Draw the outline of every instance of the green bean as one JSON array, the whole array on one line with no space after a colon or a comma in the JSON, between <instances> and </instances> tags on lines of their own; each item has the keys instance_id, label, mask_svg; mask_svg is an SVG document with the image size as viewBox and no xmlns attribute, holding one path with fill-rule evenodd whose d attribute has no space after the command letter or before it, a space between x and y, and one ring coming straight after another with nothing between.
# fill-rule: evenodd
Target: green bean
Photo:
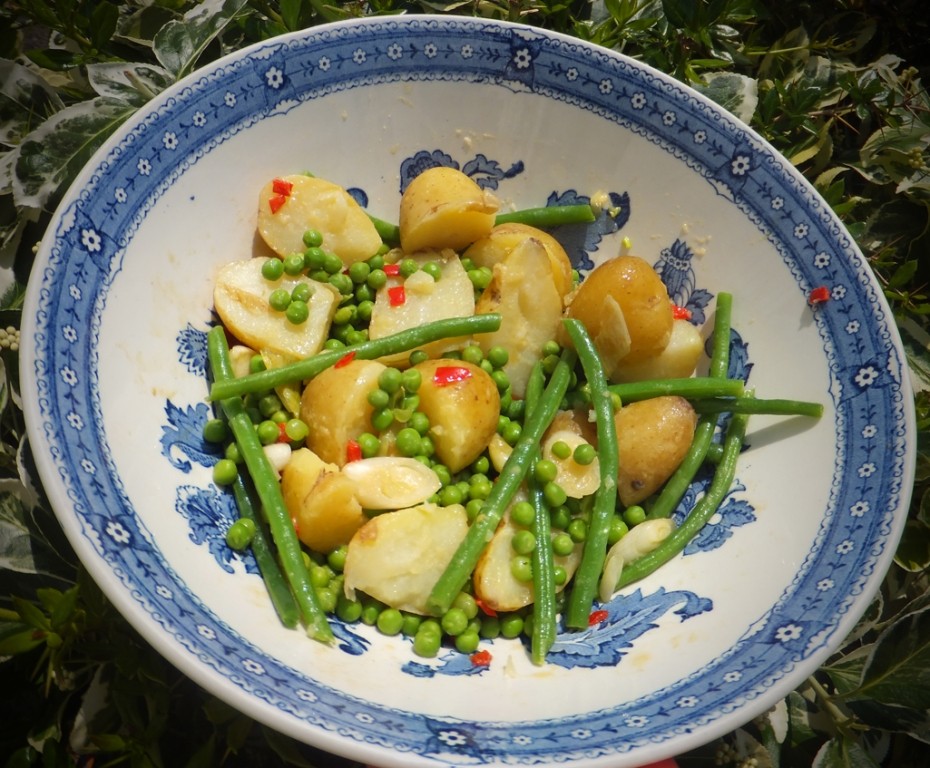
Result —
<instances>
[{"instance_id":1,"label":"green bean","mask_svg":"<svg viewBox=\"0 0 930 768\"><path fill-rule=\"evenodd\" d=\"M255 524L255 532L251 542L252 551L273 605L282 623L289 628L295 628L299 620L298 608L287 582L279 566L268 538L263 524L255 510L255 503L250 488L241 472L232 485L232 489L240 516L246 519L251 519Z\"/></svg>"},{"instance_id":2,"label":"green bean","mask_svg":"<svg viewBox=\"0 0 930 768\"><path fill-rule=\"evenodd\" d=\"M712 443L716 427L716 414L702 416L698 423L689 449L681 463L663 487L655 501L651 506L646 519L656 519L669 516L675 510L704 461ZM709 366L710 378L725 380L729 366L729 355L732 307L732 296L727 293L719 293L717 299L717 309L715 314L710 365Z\"/></svg>"},{"instance_id":3,"label":"green bean","mask_svg":"<svg viewBox=\"0 0 930 768\"><path fill-rule=\"evenodd\" d=\"M814 418L820 418L823 413L823 405L819 403L789 399L757 399L752 397L720 398L716 397L693 402L693 406L699 414L737 413L794 416L802 416Z\"/></svg>"},{"instance_id":4,"label":"green bean","mask_svg":"<svg viewBox=\"0 0 930 768\"><path fill-rule=\"evenodd\" d=\"M391 354L408 351L427 343L445 338L496 331L500 326L501 315L489 313L434 321L381 338L337 349L325 350L311 357L286 365L223 381L215 381L211 388L210 399L215 401L230 397L271 390L277 387L300 382L312 378L341 360L347 355L353 355L358 359L372 359Z\"/></svg>"},{"instance_id":5,"label":"green bean","mask_svg":"<svg viewBox=\"0 0 930 768\"><path fill-rule=\"evenodd\" d=\"M735 414L731 420L724 442L723 454L710 485L705 493L688 515L682 524L674 531L654 550L624 567L618 580L617 589L645 577L679 553L715 513L734 480L737 461L741 451L749 414Z\"/></svg>"},{"instance_id":6,"label":"green bean","mask_svg":"<svg viewBox=\"0 0 930 768\"><path fill-rule=\"evenodd\" d=\"M543 229L572 224L592 223L596 218L594 211L589 204L577 204L575 205L547 206L524 209L506 213L498 214L495 219L495 225L510 223L519 223Z\"/></svg>"},{"instance_id":7,"label":"green bean","mask_svg":"<svg viewBox=\"0 0 930 768\"><path fill-rule=\"evenodd\" d=\"M369 213L368 217L374 226L382 241L386 244L392 246L397 246L400 242L400 237L399 226L374 216Z\"/></svg>"},{"instance_id":8,"label":"green bean","mask_svg":"<svg viewBox=\"0 0 930 768\"><path fill-rule=\"evenodd\" d=\"M737 397L744 392L744 384L742 380L707 376L701 377L658 379L608 385L610 392L619 396L624 403L628 403L660 396L675 395L691 400L724 397Z\"/></svg>"},{"instance_id":9,"label":"green bean","mask_svg":"<svg viewBox=\"0 0 930 768\"><path fill-rule=\"evenodd\" d=\"M533 590L534 596L531 641L531 659L534 664L543 665L557 634L557 605L553 550L551 544L551 519L548 505L545 500L542 484L536 481L531 475L527 479L529 501L533 508L533 525L537 544L532 553ZM525 393L526 413L530 414L536 406L544 388L544 376L542 362L538 360L530 374Z\"/></svg>"},{"instance_id":10,"label":"green bean","mask_svg":"<svg viewBox=\"0 0 930 768\"><path fill-rule=\"evenodd\" d=\"M444 571L433 588L428 601L429 608L435 615L441 615L447 610L470 576L482 552L493 535L511 499L523 481L530 467L532 457L538 449L538 442L554 417L570 384L575 355L571 350L565 350L531 416L526 419L521 434L480 512Z\"/></svg>"},{"instance_id":11,"label":"green bean","mask_svg":"<svg viewBox=\"0 0 930 768\"><path fill-rule=\"evenodd\" d=\"M606 557L608 536L617 501L617 471L619 450L614 417L613 399L607 385L606 375L598 352L584 325L576 319L565 319L563 323L577 353L591 391L592 406L595 413L598 445L598 458L601 469L601 484L595 493L588 529L583 548L581 561L576 571L565 612L566 627L581 629L588 627L588 622Z\"/></svg>"},{"instance_id":12,"label":"green bean","mask_svg":"<svg viewBox=\"0 0 930 768\"><path fill-rule=\"evenodd\" d=\"M238 397L223 397L220 403L265 513L284 573L287 578L309 636L322 641L332 641L332 630L320 605L305 566L299 541L283 498L277 476L263 450L252 422ZM231 372L224 328L216 326L208 332L207 342L208 358L217 384L225 383Z\"/></svg>"}]
</instances>

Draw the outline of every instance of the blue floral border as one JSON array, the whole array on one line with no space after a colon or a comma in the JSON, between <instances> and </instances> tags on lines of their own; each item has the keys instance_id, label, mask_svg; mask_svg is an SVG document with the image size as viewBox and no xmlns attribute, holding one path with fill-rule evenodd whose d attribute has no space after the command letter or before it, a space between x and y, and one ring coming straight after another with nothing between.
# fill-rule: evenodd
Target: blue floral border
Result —
<instances>
[{"instance_id":1,"label":"blue floral border","mask_svg":"<svg viewBox=\"0 0 930 768\"><path fill-rule=\"evenodd\" d=\"M23 376L37 394L38 420L29 425L35 449L49 454L56 473L44 481L61 487L86 538L131 597L190 657L255 698L317 729L443 764L568 762L622 754L709 727L824 653L847 611L863 609L861 596L872 592L899 524L912 453L904 362L882 301L865 263L830 210L776 154L747 129L683 87L620 56L521 26L443 17L411 17L329 26L253 48L187 80L114 140L105 156L97 159L56 221L42 250L30 290L27 321L35 356ZM319 684L246 645L178 582L134 513L109 455L96 382L97 338L109 282L144 215L183 172L228 137L304 101L381 81L472 80L563 101L625 127L679 158L743 211L778 249L802 292L824 283L831 291L830 311L817 313L816 321L830 365L837 418L837 469L825 522L805 564L781 601L723 658L667 689L627 705L556 721L518 723L462 722L371 705Z\"/></svg>"}]
</instances>

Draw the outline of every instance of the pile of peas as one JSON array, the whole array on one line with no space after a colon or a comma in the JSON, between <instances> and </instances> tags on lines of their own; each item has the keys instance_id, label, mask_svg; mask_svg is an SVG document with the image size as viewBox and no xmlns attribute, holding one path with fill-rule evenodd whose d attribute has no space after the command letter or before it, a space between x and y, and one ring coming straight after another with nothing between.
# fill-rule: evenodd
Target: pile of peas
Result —
<instances>
[{"instance_id":1,"label":"pile of peas","mask_svg":"<svg viewBox=\"0 0 930 768\"><path fill-rule=\"evenodd\" d=\"M530 637L532 633L532 606L506 613L482 610L469 582L442 617L426 617L394 609L362 593L352 600L343 593L346 549L345 545L327 554L303 551L311 580L323 610L348 623L361 622L389 635L411 637L415 655L426 658L435 656L446 641L464 654L475 653L482 639ZM486 451L462 472L452 473L435 457L428 416L419 409L420 374L417 370L387 367L366 398L372 407L371 428L357 439L362 457L379 456L385 440L391 440L395 454L413 458L434 469L442 486L428 501L444 506L463 504L470 522L476 518L492 488L491 462ZM305 251L283 258L271 257L263 264L263 276L273 283L283 275L303 276L332 285L342 295L324 349L337 349L366 341L376 292L387 284L390 252L386 245L369 259L346 267L337 256L324 250L321 233L311 230L304 234ZM538 458L532 470L551 511L551 546L556 557L568 556L586 537L589 513L587 500L571 499L556 481L557 467L553 461ZM509 359L507 350L498 346L485 352L474 343L445 356L478 365L492 377L499 391L501 404L497 432L511 447L520 439L524 415L524 401L513 397L504 367ZM263 445L286 441L293 449L303 445L308 433L307 424L289 414L274 391L246 396L245 405ZM538 543L534 531L534 511L530 502L519 501L510 508L511 519L519 528L512 541L511 572L517 580L529 583L533 579L531 555ZM204 439L211 443L225 445L225 455L214 466L213 480L223 487L234 483L241 460L222 419L210 419L204 427ZM297 325L308 320L311 287L302 283L289 292L284 287L270 290L269 305ZM646 517L642 507L632 506L614 515L608 540L612 545ZM565 443L555 443L552 448L554 456L588 466L596 457L594 446L582 445L573 450ZM247 548L254 532L254 522L243 518L230 525L226 541L234 550ZM441 269L435 261L419 265L413 259L402 258L393 272L404 279L420 269L438 281ZM461 260L477 295L491 282L492 270ZM556 368L562 349L556 341L547 342L540 351L546 376ZM583 385L576 382L562 406L590 401ZM568 577L563 567L555 565L556 584L563 585ZM412 366L428 358L425 352L413 351L408 362ZM252 356L251 372L265 368L261 355Z\"/></svg>"}]
</instances>

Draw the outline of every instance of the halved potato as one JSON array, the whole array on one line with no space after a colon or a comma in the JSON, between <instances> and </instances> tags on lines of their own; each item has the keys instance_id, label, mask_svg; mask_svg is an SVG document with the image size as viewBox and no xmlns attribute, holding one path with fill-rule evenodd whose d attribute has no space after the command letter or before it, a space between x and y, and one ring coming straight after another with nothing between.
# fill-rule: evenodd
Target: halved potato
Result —
<instances>
[{"instance_id":1,"label":"halved potato","mask_svg":"<svg viewBox=\"0 0 930 768\"><path fill-rule=\"evenodd\" d=\"M432 589L468 531L467 515L462 505L441 506L427 503L413 507L384 513L369 520L354 535L348 545L344 569L346 595L353 596L357 589L394 608L420 614L428 614L427 602Z\"/></svg>"},{"instance_id":2,"label":"halved potato","mask_svg":"<svg viewBox=\"0 0 930 768\"><path fill-rule=\"evenodd\" d=\"M570 498L579 499L592 494L599 488L601 478L599 462L597 456L592 463L585 465L577 463L572 455L562 460L553 451L554 444L558 442L565 443L573 452L580 444L589 445L588 441L577 432L571 429L562 429L548 432L542 444L542 457L553 462L558 470L555 480Z\"/></svg>"},{"instance_id":3,"label":"halved potato","mask_svg":"<svg viewBox=\"0 0 930 768\"><path fill-rule=\"evenodd\" d=\"M614 382L626 382L685 377L689 377L693 374L704 349L704 341L698 328L686 319L674 319L671 334L668 344L658 355L638 362L629 362L622 360L614 369L611 377Z\"/></svg>"},{"instance_id":4,"label":"halved potato","mask_svg":"<svg viewBox=\"0 0 930 768\"><path fill-rule=\"evenodd\" d=\"M440 265L440 278L436 281L421 269L405 280L401 278L390 278L387 285L378 290L369 325L369 338L377 339L441 319L472 316L475 311L474 288L456 253L452 250L423 252L410 257L420 266L431 261ZM432 357L462 347L468 342L468 338L461 337L440 340L420 348ZM397 366L406 365L410 351L380 358L385 364ZM392 302L390 288L404 286L404 300L400 303Z\"/></svg>"},{"instance_id":5,"label":"halved potato","mask_svg":"<svg viewBox=\"0 0 930 768\"><path fill-rule=\"evenodd\" d=\"M513 397L523 397L530 373L546 342L557 338L562 324L562 297L556 287L551 261L543 244L535 238L526 238L511 250L504 259L493 267L493 275L490 283L480 296L475 309L475 314L496 313L501 314L501 324L497 331L475 335L475 340L485 353L494 346L503 346L509 351L509 359L503 369L509 378Z\"/></svg>"},{"instance_id":6,"label":"halved potato","mask_svg":"<svg viewBox=\"0 0 930 768\"><path fill-rule=\"evenodd\" d=\"M214 283L214 307L227 330L244 344L255 350L275 353L290 361L310 356L319 352L327 337L332 319L340 299L339 293L332 286L302 277L283 276L276 281L269 281L262 274L263 257L230 262L221 268ZM308 284L312 291L309 303L310 315L302 324L295 324L288 320L284 313L270 308L269 297L272 291L281 287L291 292L298 283Z\"/></svg>"},{"instance_id":7,"label":"halved potato","mask_svg":"<svg viewBox=\"0 0 930 768\"><path fill-rule=\"evenodd\" d=\"M652 494L668 479L681 463L691 444L698 417L689 401L677 396L662 396L625 405L616 413L614 419L617 433L619 454L617 482L619 498L624 505L638 504Z\"/></svg>"},{"instance_id":8,"label":"halved potato","mask_svg":"<svg viewBox=\"0 0 930 768\"><path fill-rule=\"evenodd\" d=\"M281 257L305 250L303 235L309 229L315 229L323 235L322 246L325 250L337 254L346 265L372 257L383 243L371 219L345 189L331 181L302 174L294 174L270 181L264 185L259 194L257 224L259 233L268 246Z\"/></svg>"},{"instance_id":9,"label":"halved potato","mask_svg":"<svg viewBox=\"0 0 930 768\"><path fill-rule=\"evenodd\" d=\"M400 202L399 223L401 247L407 254L426 249L460 249L491 232L500 203L493 194L484 190L471 178L457 169L445 167L435 167L425 170L413 179L404 191Z\"/></svg>"}]
</instances>

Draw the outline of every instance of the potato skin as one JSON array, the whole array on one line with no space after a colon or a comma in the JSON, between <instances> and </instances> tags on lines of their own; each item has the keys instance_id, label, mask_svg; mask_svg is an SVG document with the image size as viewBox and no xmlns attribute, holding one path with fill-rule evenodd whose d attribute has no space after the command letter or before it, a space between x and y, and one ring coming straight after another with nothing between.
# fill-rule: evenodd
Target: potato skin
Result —
<instances>
[{"instance_id":1,"label":"potato skin","mask_svg":"<svg viewBox=\"0 0 930 768\"><path fill-rule=\"evenodd\" d=\"M491 231L499 205L497 198L491 193L481 189L470 177L455 168L435 167L426 170L413 179L402 194L399 213L399 224L401 247L407 253L413 253L420 250L450 248L458 250L485 236Z\"/></svg>"},{"instance_id":2,"label":"potato skin","mask_svg":"<svg viewBox=\"0 0 930 768\"><path fill-rule=\"evenodd\" d=\"M658 355L668 343L672 332L673 314L666 287L654 269L642 258L631 255L620 255L600 264L586 276L571 299L567 312L569 316L578 319L584 324L602 355L609 376L620 361L634 363ZM613 303L620 309L629 339L629 348L625 356L618 358L610 342L618 331L612 318L616 313L609 311Z\"/></svg>"},{"instance_id":3,"label":"potato skin","mask_svg":"<svg viewBox=\"0 0 930 768\"><path fill-rule=\"evenodd\" d=\"M698 416L689 402L679 396L662 396L623 406L614 416L617 433L619 453L617 482L620 500L625 505L637 504L650 496L674 473L686 454L692 442Z\"/></svg>"},{"instance_id":4,"label":"potato skin","mask_svg":"<svg viewBox=\"0 0 930 768\"><path fill-rule=\"evenodd\" d=\"M496 433L500 411L500 394L491 376L478 366L461 360L447 359L426 360L413 367L421 373L422 382L418 391L421 410L430 420L430 435L433 441L437 457L454 473L464 468L478 457ZM464 368L472 374L464 380L444 384L434 378L438 370L444 367Z\"/></svg>"},{"instance_id":5,"label":"potato skin","mask_svg":"<svg viewBox=\"0 0 930 768\"><path fill-rule=\"evenodd\" d=\"M370 419L373 409L367 400L368 392L376 387L378 378L385 366L381 362L370 360L353 360L343 366L328 368L310 381L304 389L301 398L300 417L310 428L305 445L323 460L341 467L346 463L346 449L348 441L371 429Z\"/></svg>"}]
</instances>

